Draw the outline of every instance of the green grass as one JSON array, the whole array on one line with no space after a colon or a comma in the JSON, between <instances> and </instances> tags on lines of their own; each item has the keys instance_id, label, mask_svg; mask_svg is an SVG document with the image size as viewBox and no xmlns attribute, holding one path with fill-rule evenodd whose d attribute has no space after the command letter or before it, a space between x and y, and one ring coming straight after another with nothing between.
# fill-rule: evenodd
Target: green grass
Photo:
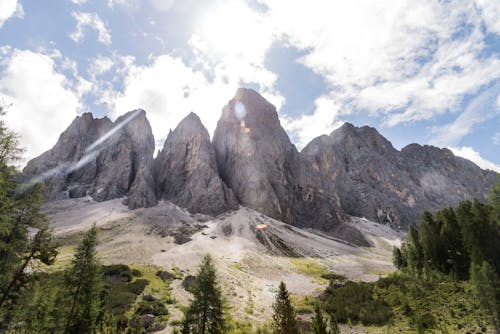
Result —
<instances>
[{"instance_id":1,"label":"green grass","mask_svg":"<svg viewBox=\"0 0 500 334\"><path fill-rule=\"evenodd\" d=\"M323 277L329 274L328 270L324 266L320 264L315 260L310 258L289 258L291 264L295 267L297 271L311 277L317 281L321 283L325 284L329 281Z\"/></svg>"},{"instance_id":2,"label":"green grass","mask_svg":"<svg viewBox=\"0 0 500 334\"><path fill-rule=\"evenodd\" d=\"M314 306L317 301L317 299L312 297L299 295L291 295L290 297L294 308L297 313L310 313L314 312Z\"/></svg>"}]
</instances>

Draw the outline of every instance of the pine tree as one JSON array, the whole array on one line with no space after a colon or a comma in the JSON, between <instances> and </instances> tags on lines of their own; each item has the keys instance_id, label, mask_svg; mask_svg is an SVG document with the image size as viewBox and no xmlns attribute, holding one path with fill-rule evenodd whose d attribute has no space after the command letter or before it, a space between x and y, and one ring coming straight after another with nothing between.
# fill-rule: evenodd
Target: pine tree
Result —
<instances>
[{"instance_id":1,"label":"pine tree","mask_svg":"<svg viewBox=\"0 0 500 334\"><path fill-rule=\"evenodd\" d=\"M274 311L272 328L273 326L273 334L298 334L299 332L296 316L295 312L290 300L288 291L284 282L281 282L279 286L279 290L273 307Z\"/></svg>"},{"instance_id":2,"label":"pine tree","mask_svg":"<svg viewBox=\"0 0 500 334\"><path fill-rule=\"evenodd\" d=\"M192 334L214 334L225 333L227 330L223 303L220 289L217 282L216 273L213 261L210 255L206 255L202 260L197 273L196 278L193 284L193 300L185 315L186 323L183 332L188 328Z\"/></svg>"},{"instance_id":3,"label":"pine tree","mask_svg":"<svg viewBox=\"0 0 500 334\"><path fill-rule=\"evenodd\" d=\"M1 118L0 119L0 322L0 326L8 324L11 315L9 310L13 308L19 297L18 292L29 280L26 268L36 260L51 265L57 253L55 246L52 242L46 219L40 211L43 187L38 185L19 193L14 179L17 173L16 168L10 165L19 159L22 151L19 147L16 134L6 128ZM6 115L4 109L0 105L0 116ZM30 237L30 231L37 232L34 237Z\"/></svg>"},{"instance_id":4,"label":"pine tree","mask_svg":"<svg viewBox=\"0 0 500 334\"><path fill-rule=\"evenodd\" d=\"M327 330L327 325L324 319L319 305L315 305L315 314L312 320L312 324L311 325L313 334L329 334Z\"/></svg>"},{"instance_id":5,"label":"pine tree","mask_svg":"<svg viewBox=\"0 0 500 334\"><path fill-rule=\"evenodd\" d=\"M492 207L491 217L493 222L498 226L500 226L500 177L499 175L498 181L493 188L490 197L490 203Z\"/></svg>"},{"instance_id":6,"label":"pine tree","mask_svg":"<svg viewBox=\"0 0 500 334\"><path fill-rule=\"evenodd\" d=\"M409 271L414 275L419 276L422 274L424 258L422 248L420 243L419 234L417 229L410 225L408 233L408 238L404 245L406 252L406 260L408 264Z\"/></svg>"},{"instance_id":7,"label":"pine tree","mask_svg":"<svg viewBox=\"0 0 500 334\"><path fill-rule=\"evenodd\" d=\"M97 326L97 318L101 308L100 297L102 289L102 275L101 266L97 258L96 248L97 244L97 230L95 224L84 236L83 240L76 252L70 268L65 274L64 294L67 296L71 306L66 316L64 334L77 334L95 333Z\"/></svg>"},{"instance_id":8,"label":"pine tree","mask_svg":"<svg viewBox=\"0 0 500 334\"><path fill-rule=\"evenodd\" d=\"M485 261L480 265L472 263L471 268L471 283L473 284L476 296L481 306L490 319L492 324L497 330L500 329L500 318L499 285L498 276L488 262Z\"/></svg>"}]
</instances>

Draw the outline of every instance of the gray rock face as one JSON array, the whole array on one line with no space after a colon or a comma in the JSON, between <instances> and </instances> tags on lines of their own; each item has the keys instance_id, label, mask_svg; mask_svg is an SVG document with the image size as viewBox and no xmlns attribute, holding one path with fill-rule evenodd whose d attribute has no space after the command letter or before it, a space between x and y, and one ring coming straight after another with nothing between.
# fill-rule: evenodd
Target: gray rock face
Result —
<instances>
[{"instance_id":1,"label":"gray rock face","mask_svg":"<svg viewBox=\"0 0 500 334\"><path fill-rule=\"evenodd\" d=\"M175 130L168 135L163 148L154 161L154 173L158 198L169 200L178 205L186 208L192 213L217 214L237 208L238 203L231 190L227 187L219 176L214 150L208 132L197 115L191 113L181 121Z\"/></svg>"},{"instance_id":2,"label":"gray rock face","mask_svg":"<svg viewBox=\"0 0 500 334\"><path fill-rule=\"evenodd\" d=\"M416 224L423 210L434 210L445 206L456 205L459 201L475 197L481 200L485 199L496 179L496 173L482 170L470 161L454 156L450 150L412 144L399 151L393 148L392 144L374 129L369 127L357 128L347 123L327 136L317 137L302 150L301 154L309 161L313 168L319 170L330 194L339 196L341 206L347 213L404 228L411 224Z\"/></svg>"},{"instance_id":3,"label":"gray rock face","mask_svg":"<svg viewBox=\"0 0 500 334\"><path fill-rule=\"evenodd\" d=\"M84 114L74 120L67 130L63 132L55 146L50 150L29 162L23 172L26 179L39 176L52 170L44 181L46 185L45 199L51 200L90 195L97 201L102 201L127 196L126 204L132 209L140 207L148 207L156 204L152 171L154 139L144 111L138 110L129 113L121 117L114 123L107 118L99 119L94 119L90 113ZM108 133L111 129L115 129L115 133L95 148L90 147L94 142ZM125 126L119 126L123 121L131 119Z\"/></svg>"},{"instance_id":4,"label":"gray rock face","mask_svg":"<svg viewBox=\"0 0 500 334\"><path fill-rule=\"evenodd\" d=\"M319 174L306 165L307 161L303 160L280 124L275 107L254 91L249 89L239 89L233 99L225 106L214 135L213 141L220 173L222 178L234 192L240 203L263 213L271 217L297 226L318 228L327 231L340 233L344 236L353 235L347 240L361 244L367 243L356 230L349 231L348 225L341 228L346 217L339 207L335 196L328 195L323 187Z\"/></svg>"}]
</instances>

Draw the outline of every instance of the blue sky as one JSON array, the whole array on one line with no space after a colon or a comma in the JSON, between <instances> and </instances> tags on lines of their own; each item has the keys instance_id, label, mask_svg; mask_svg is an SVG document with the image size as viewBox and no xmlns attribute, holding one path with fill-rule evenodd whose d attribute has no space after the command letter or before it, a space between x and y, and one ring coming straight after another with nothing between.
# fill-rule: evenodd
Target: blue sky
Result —
<instances>
[{"instance_id":1,"label":"blue sky","mask_svg":"<svg viewBox=\"0 0 500 334\"><path fill-rule=\"evenodd\" d=\"M486 168L500 170L500 2L493 0L458 1L433 1L389 0L378 3L370 0L343 1L225 0L0 0L0 101L8 106L7 124L21 135L28 159L50 148L74 117L89 110L99 117L106 115L113 119L132 109L142 108L147 111L158 146L183 117L193 110L198 114L210 132L214 130L222 108L240 86L255 88L278 108L282 124L299 149L316 136L329 133L347 120L357 126L368 125L375 127L399 149L412 142L446 147Z\"/></svg>"}]
</instances>

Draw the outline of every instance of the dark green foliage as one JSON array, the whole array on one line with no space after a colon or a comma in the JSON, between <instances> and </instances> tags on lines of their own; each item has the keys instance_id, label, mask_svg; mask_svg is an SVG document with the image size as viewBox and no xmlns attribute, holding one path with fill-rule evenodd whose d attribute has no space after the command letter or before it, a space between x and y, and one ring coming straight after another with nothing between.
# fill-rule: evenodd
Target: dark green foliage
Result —
<instances>
[{"instance_id":1,"label":"dark green foliage","mask_svg":"<svg viewBox=\"0 0 500 334\"><path fill-rule=\"evenodd\" d=\"M166 308L164 303L151 296L150 297L152 298L145 298L140 302L138 307L136 311L137 314L143 315L148 314L152 314L156 316L166 315L168 314L168 310Z\"/></svg>"},{"instance_id":2,"label":"dark green foliage","mask_svg":"<svg viewBox=\"0 0 500 334\"><path fill-rule=\"evenodd\" d=\"M104 292L103 296L104 306L104 310L106 314L110 314L114 319L118 328L124 329L128 323L128 319L125 314L131 309L137 298L137 296L141 294L149 283L147 280L138 279L138 280L131 282L110 283L105 281L104 286Z\"/></svg>"},{"instance_id":3,"label":"dark green foliage","mask_svg":"<svg viewBox=\"0 0 500 334\"><path fill-rule=\"evenodd\" d=\"M500 329L500 280L495 272L488 262L485 261L480 265L473 263L471 267L471 282L473 285L476 296L481 305L482 309L485 311L491 322L497 330Z\"/></svg>"},{"instance_id":4,"label":"dark green foliage","mask_svg":"<svg viewBox=\"0 0 500 334\"><path fill-rule=\"evenodd\" d=\"M491 218L494 223L498 226L500 226L500 175L498 181L492 190L490 197L490 203L492 208L491 213Z\"/></svg>"},{"instance_id":5,"label":"dark green foliage","mask_svg":"<svg viewBox=\"0 0 500 334\"><path fill-rule=\"evenodd\" d=\"M336 320L344 323L350 321L354 323L360 322L365 325L372 325L370 324L380 325L386 323L393 314L390 305L382 298L376 298L373 284L350 282L346 282L344 286L338 287L330 286L326 291L325 309L329 314L334 315Z\"/></svg>"},{"instance_id":6,"label":"dark green foliage","mask_svg":"<svg viewBox=\"0 0 500 334\"><path fill-rule=\"evenodd\" d=\"M97 246L97 230L95 224L84 236L83 240L77 249L71 267L65 272L64 287L64 296L70 300L70 307L67 314L65 314L66 322L64 332L69 334L72 333L92 333L96 332L98 316L101 311L101 295L103 288L102 280L103 276L100 263L97 258L96 248Z\"/></svg>"},{"instance_id":7,"label":"dark green foliage","mask_svg":"<svg viewBox=\"0 0 500 334\"><path fill-rule=\"evenodd\" d=\"M284 282L280 282L279 288L273 308L274 312L273 317L273 322L272 326L273 330L273 334L298 334L299 332L295 311L291 303L288 291Z\"/></svg>"},{"instance_id":8,"label":"dark green foliage","mask_svg":"<svg viewBox=\"0 0 500 334\"><path fill-rule=\"evenodd\" d=\"M340 329L338 325L337 320L334 314L333 313L330 317L330 330L329 334L341 334Z\"/></svg>"},{"instance_id":9,"label":"dark green foliage","mask_svg":"<svg viewBox=\"0 0 500 334\"><path fill-rule=\"evenodd\" d=\"M345 286L329 287L324 294L323 305L327 314L334 317L332 324L336 322L356 324L360 322L365 325L386 325L389 333L396 332L413 332L416 328L420 333L434 332L445 333L447 328L451 332L466 332L470 330L474 332L474 326L487 327L487 319L480 310L480 305L473 291L472 285L466 281L454 281L446 276L430 281L423 279L416 279L412 274L396 273L371 283L346 282ZM365 317L370 312L381 312L379 316ZM395 322L399 330L395 330L391 327ZM368 312L361 312L360 307L365 307ZM373 306L366 308L367 303ZM329 326L331 332L334 326ZM383 313L384 308L388 313Z\"/></svg>"},{"instance_id":10,"label":"dark green foliage","mask_svg":"<svg viewBox=\"0 0 500 334\"><path fill-rule=\"evenodd\" d=\"M327 328L327 324L324 318L321 310L319 305L315 305L315 312L314 317L313 317L311 326L313 334L328 334Z\"/></svg>"},{"instance_id":11,"label":"dark green foliage","mask_svg":"<svg viewBox=\"0 0 500 334\"><path fill-rule=\"evenodd\" d=\"M192 286L192 291L194 299L185 313L185 319L183 327L183 333L188 329L191 334L214 334L225 333L227 329L223 303L220 289L217 282L215 267L212 258L207 254L203 259L199 267L196 277Z\"/></svg>"},{"instance_id":12,"label":"dark green foliage","mask_svg":"<svg viewBox=\"0 0 500 334\"><path fill-rule=\"evenodd\" d=\"M19 307L21 311L11 323L18 323L23 325L14 332L37 333L64 333L64 315L71 306L71 300L65 297L61 290L64 280L64 272L48 273L38 273L34 275L29 287L23 295ZM102 306L101 311L97 317L97 327L99 333L124 333L130 322L127 314L134 306L138 298L150 281L139 279L132 282L119 282L113 283L103 280L103 289L99 299ZM159 306L160 302L154 297L149 298L145 297L139 304L145 310L150 301L153 305L152 309L154 314L165 314L164 306ZM101 271L106 272L110 268L105 265ZM125 272L131 270L126 266L122 267ZM136 310L135 315L141 316Z\"/></svg>"},{"instance_id":13,"label":"dark green foliage","mask_svg":"<svg viewBox=\"0 0 500 334\"><path fill-rule=\"evenodd\" d=\"M8 165L19 159L22 151L18 147L17 136L6 128L2 119L0 118L0 329L13 317L12 310L16 308L16 304L21 295L25 285L30 282L30 277L25 270L29 263L38 262L48 264L52 263L57 253L56 248L52 241L47 222L40 210L43 188L39 186L32 187L23 191L18 191L16 183L14 179L17 173L14 167ZM4 109L0 105L0 117L4 115ZM37 233L29 238L29 231Z\"/></svg>"},{"instance_id":14,"label":"dark green foliage","mask_svg":"<svg viewBox=\"0 0 500 334\"><path fill-rule=\"evenodd\" d=\"M393 260L396 267L417 277L424 275L429 278L437 273L448 275L455 279L463 280L469 278L471 263L481 263L486 260L498 273L500 266L500 228L495 219L495 204L497 200L495 191L492 195L491 204L484 204L475 200L461 202L456 210L449 208L445 208L438 211L433 215L428 212L424 212L418 229L410 227L407 240L403 243L400 249L393 249Z\"/></svg>"}]
</instances>

